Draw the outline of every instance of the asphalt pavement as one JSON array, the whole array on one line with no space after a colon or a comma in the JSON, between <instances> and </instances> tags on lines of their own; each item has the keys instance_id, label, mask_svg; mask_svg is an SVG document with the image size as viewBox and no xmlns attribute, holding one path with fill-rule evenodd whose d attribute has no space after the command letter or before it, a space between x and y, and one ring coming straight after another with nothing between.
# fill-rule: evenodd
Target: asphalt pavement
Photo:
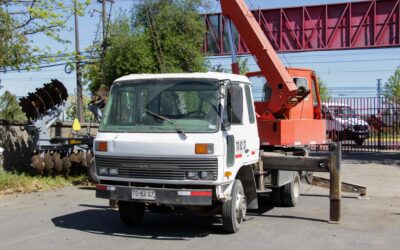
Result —
<instances>
[{"instance_id":1,"label":"asphalt pavement","mask_svg":"<svg viewBox=\"0 0 400 250\"><path fill-rule=\"evenodd\" d=\"M342 221L338 224L328 223L329 213L329 204L328 191L320 188L303 185L300 203L295 208L275 207L264 204L261 209L249 212L238 233L234 234L225 234L219 217L209 218L193 216L178 216L167 214L157 214L146 212L143 225L133 228L128 228L121 223L117 211L108 208L108 201L94 198L94 190L72 187L53 191L12 196L0 197L0 249L268 249L397 249L400 245L400 168L398 154L368 156L349 154L343 164L343 180L367 186L370 199L359 199L353 194L344 194L342 201Z\"/></svg>"}]
</instances>

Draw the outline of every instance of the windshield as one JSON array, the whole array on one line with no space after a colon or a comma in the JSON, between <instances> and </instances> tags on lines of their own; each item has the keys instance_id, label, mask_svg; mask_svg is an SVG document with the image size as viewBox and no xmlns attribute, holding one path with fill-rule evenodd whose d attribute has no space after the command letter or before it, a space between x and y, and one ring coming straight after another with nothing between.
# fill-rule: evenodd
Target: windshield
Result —
<instances>
[{"instance_id":1,"label":"windshield","mask_svg":"<svg viewBox=\"0 0 400 250\"><path fill-rule=\"evenodd\" d=\"M212 80L180 79L147 79L145 80L139 80L129 83L117 83L113 86L107 106L100 127L100 131L121 132L210 132L214 132L218 129L219 117L219 98L218 83Z\"/></svg>"},{"instance_id":2,"label":"windshield","mask_svg":"<svg viewBox=\"0 0 400 250\"><path fill-rule=\"evenodd\" d=\"M355 118L356 116L355 111L353 110L349 107L330 107L330 110L334 117L341 118Z\"/></svg>"}]
</instances>

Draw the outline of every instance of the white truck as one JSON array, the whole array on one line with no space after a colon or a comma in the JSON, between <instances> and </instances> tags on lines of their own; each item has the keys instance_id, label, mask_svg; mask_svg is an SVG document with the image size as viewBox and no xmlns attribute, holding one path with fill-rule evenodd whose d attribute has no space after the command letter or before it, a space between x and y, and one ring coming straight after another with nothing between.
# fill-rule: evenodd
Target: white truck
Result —
<instances>
[{"instance_id":1,"label":"white truck","mask_svg":"<svg viewBox=\"0 0 400 250\"><path fill-rule=\"evenodd\" d=\"M230 232L236 232L246 213L246 208L257 208L257 196L254 172L258 169L260 145L250 83L247 77L233 74L215 73L184 73L180 74L131 75L120 78L114 82L95 142L95 169L100 182L96 189L96 197L118 201L120 217L125 224L132 225L140 223L146 206L150 211L168 207L176 210L190 210L212 215L221 212L225 229ZM258 174L266 175L265 185L281 192L283 204L293 206L298 202L300 191L300 179L297 172L289 171L271 171L269 175L258 171Z\"/></svg>"},{"instance_id":2,"label":"white truck","mask_svg":"<svg viewBox=\"0 0 400 250\"><path fill-rule=\"evenodd\" d=\"M370 138L370 128L367 122L361 119L348 104L344 104L339 102L330 102L322 104L322 115L325 120L326 118L326 126L328 138L334 141L352 140L358 145L362 145L366 139Z\"/></svg>"},{"instance_id":3,"label":"white truck","mask_svg":"<svg viewBox=\"0 0 400 250\"><path fill-rule=\"evenodd\" d=\"M244 218L247 208L258 208L257 194L271 190L280 200L283 205L295 206L300 196L300 171L329 171L327 159L307 157L306 145L326 143L325 121L321 119L321 106L316 75L314 71L308 69L286 68L281 61L243 0L220 0L221 8L230 28L233 22L260 66L260 72L249 72L248 76L265 76L271 89L270 100L254 103L250 81L246 76L241 76L235 55L233 55L232 74L216 73L144 74L122 76L113 83L95 142L95 168L99 182L96 188L96 197L118 201L120 218L127 225L139 224L146 208L150 211L170 210L180 213L188 211L209 215L221 214L224 229L229 232L236 232ZM340 194L331 195L332 204L340 208ZM229 30L230 44L234 49L232 29ZM340 178L333 178L339 184Z\"/></svg>"}]
</instances>

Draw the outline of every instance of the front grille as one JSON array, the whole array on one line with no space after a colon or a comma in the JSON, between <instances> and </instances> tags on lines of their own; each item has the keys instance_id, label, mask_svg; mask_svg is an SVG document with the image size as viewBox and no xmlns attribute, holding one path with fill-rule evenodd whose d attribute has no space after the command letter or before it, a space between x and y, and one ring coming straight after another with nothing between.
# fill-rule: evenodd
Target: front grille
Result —
<instances>
[{"instance_id":1,"label":"front grille","mask_svg":"<svg viewBox=\"0 0 400 250\"><path fill-rule=\"evenodd\" d=\"M367 131L368 130L368 126L366 125L354 125L353 127L355 131Z\"/></svg>"},{"instance_id":2,"label":"front grille","mask_svg":"<svg viewBox=\"0 0 400 250\"><path fill-rule=\"evenodd\" d=\"M181 180L186 180L186 171L212 171L213 175L213 180L217 180L218 170L218 158L148 158L128 157L95 155L95 161L97 170L101 167L114 168L118 168L118 177L149 179Z\"/></svg>"}]
</instances>

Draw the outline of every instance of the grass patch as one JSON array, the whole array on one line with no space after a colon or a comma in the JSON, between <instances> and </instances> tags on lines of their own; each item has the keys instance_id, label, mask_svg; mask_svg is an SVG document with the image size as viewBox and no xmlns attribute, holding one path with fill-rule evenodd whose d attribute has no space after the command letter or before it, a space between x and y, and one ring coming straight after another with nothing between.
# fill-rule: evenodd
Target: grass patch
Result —
<instances>
[{"instance_id":1,"label":"grass patch","mask_svg":"<svg viewBox=\"0 0 400 250\"><path fill-rule=\"evenodd\" d=\"M25 174L21 174L6 172L0 172L0 195L18 193L25 193L41 191L46 190L51 190L67 186L78 185L88 185L89 183L85 175L70 177L57 176L55 177L44 177L32 176Z\"/></svg>"}]
</instances>

